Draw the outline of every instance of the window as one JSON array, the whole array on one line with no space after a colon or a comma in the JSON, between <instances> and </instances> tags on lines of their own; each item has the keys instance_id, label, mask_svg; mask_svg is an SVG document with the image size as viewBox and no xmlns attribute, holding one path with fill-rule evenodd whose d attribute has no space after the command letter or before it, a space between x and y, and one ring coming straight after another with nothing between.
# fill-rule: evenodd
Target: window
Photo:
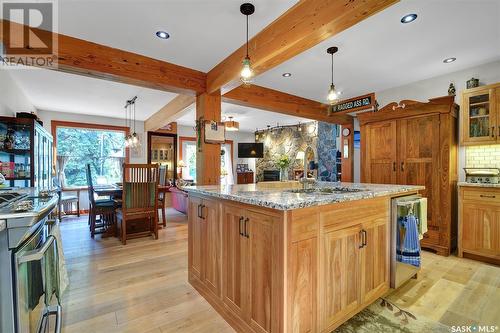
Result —
<instances>
[{"instance_id":1,"label":"window","mask_svg":"<svg viewBox=\"0 0 500 333\"><path fill-rule=\"evenodd\" d=\"M184 162L185 166L182 170L182 178L188 180L196 180L196 139L189 137L180 137L179 139L181 148L180 155L180 159ZM232 167L233 161L233 152L232 154L233 143L229 139L226 143L221 145L221 150L225 151L221 156L221 184L233 184L234 182Z\"/></svg>"},{"instance_id":2,"label":"window","mask_svg":"<svg viewBox=\"0 0 500 333\"><path fill-rule=\"evenodd\" d=\"M86 164L90 164L94 184L110 184L122 181L122 164L127 161L127 151L124 144L124 139L128 129L119 127L60 122L53 121L52 126L56 143L56 154L59 165L63 168L64 182L64 187L78 187L87 185L86 176Z\"/></svg>"}]
</instances>

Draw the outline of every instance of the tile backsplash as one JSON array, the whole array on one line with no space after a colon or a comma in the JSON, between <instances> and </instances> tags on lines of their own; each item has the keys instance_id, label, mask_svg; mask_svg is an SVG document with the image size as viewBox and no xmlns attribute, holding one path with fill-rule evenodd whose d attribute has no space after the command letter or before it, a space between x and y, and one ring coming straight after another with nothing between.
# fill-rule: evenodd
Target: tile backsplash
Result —
<instances>
[{"instance_id":1,"label":"tile backsplash","mask_svg":"<svg viewBox=\"0 0 500 333\"><path fill-rule=\"evenodd\" d=\"M500 168L500 143L495 145L490 145L470 146L466 147L466 153L465 151L466 159L466 167L475 168L494 168L492 167Z\"/></svg>"}]
</instances>

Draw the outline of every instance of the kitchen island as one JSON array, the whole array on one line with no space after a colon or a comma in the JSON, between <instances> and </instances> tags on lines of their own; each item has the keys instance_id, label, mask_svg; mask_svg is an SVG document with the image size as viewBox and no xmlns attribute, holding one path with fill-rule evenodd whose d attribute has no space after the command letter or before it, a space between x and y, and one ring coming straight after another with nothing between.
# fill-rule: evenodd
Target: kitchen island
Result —
<instances>
[{"instance_id":1,"label":"kitchen island","mask_svg":"<svg viewBox=\"0 0 500 333\"><path fill-rule=\"evenodd\" d=\"M188 187L184 188L189 194L189 260L188 267L189 281L212 306L239 332L330 332L389 290L390 276L390 244L391 198L414 194L424 187L410 186L339 183L317 183L314 188L305 190L297 183L287 183L282 187L268 187L264 184Z\"/></svg>"}]
</instances>

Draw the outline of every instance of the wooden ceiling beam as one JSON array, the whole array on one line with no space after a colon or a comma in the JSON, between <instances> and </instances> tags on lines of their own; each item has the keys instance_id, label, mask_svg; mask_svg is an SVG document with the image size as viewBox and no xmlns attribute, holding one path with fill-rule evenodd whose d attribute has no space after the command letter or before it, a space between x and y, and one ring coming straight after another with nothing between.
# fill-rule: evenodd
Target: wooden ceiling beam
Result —
<instances>
[{"instance_id":1,"label":"wooden ceiling beam","mask_svg":"<svg viewBox=\"0 0 500 333\"><path fill-rule=\"evenodd\" d=\"M195 103L197 97L189 95L178 95L158 111L147 119L144 124L144 128L145 132L150 131L155 131L178 119L187 111L188 107Z\"/></svg>"},{"instance_id":2,"label":"wooden ceiling beam","mask_svg":"<svg viewBox=\"0 0 500 333\"><path fill-rule=\"evenodd\" d=\"M295 5L251 39L249 43L249 53L255 75L260 74L288 60L327 39L351 27L372 15L400 1L398 0L301 0ZM207 92L211 93L238 79L246 52L246 46L243 45L217 65L207 74Z\"/></svg>"},{"instance_id":3,"label":"wooden ceiling beam","mask_svg":"<svg viewBox=\"0 0 500 333\"><path fill-rule=\"evenodd\" d=\"M117 82L183 94L193 95L200 94L206 91L206 74L202 72L156 59L72 37L54 33L55 37L58 42L57 65L44 68ZM44 30L29 28L42 36L53 33ZM19 27L16 31L23 31L21 23L8 22ZM0 31L0 41L4 42L6 37ZM0 19L0 25L5 23Z\"/></svg>"},{"instance_id":4,"label":"wooden ceiling beam","mask_svg":"<svg viewBox=\"0 0 500 333\"><path fill-rule=\"evenodd\" d=\"M351 124L353 119L352 117L346 114L334 114L328 117L327 112L328 106L318 102L264 87L255 85L249 86L240 86L226 93L222 97L222 101L230 103L288 115L306 118L326 122L338 124Z\"/></svg>"}]
</instances>

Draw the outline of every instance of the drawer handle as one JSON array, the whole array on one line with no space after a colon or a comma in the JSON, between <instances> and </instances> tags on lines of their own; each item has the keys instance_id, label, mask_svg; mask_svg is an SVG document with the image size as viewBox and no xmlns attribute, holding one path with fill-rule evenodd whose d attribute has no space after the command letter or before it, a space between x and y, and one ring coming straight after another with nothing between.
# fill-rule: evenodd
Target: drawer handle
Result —
<instances>
[{"instance_id":1,"label":"drawer handle","mask_svg":"<svg viewBox=\"0 0 500 333\"><path fill-rule=\"evenodd\" d=\"M496 198L496 196L494 195L485 195L481 194L480 197L485 198Z\"/></svg>"},{"instance_id":2,"label":"drawer handle","mask_svg":"<svg viewBox=\"0 0 500 333\"><path fill-rule=\"evenodd\" d=\"M491 131L491 137L494 138L495 138L495 128L496 127L492 126Z\"/></svg>"}]
</instances>

